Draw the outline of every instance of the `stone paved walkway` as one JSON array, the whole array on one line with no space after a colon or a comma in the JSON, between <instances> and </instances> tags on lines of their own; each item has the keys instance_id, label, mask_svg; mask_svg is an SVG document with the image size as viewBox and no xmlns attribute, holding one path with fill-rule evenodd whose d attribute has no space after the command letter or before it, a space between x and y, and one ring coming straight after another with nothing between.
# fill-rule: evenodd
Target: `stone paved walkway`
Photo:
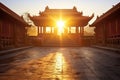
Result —
<instances>
[{"instance_id":1,"label":"stone paved walkway","mask_svg":"<svg viewBox=\"0 0 120 80\"><path fill-rule=\"evenodd\" d=\"M75 47L77 48L33 48L26 51L24 55L18 55L15 59L14 61L10 62L8 66L12 66L7 71L3 72L0 73L0 80L120 80L120 55L112 52L100 50L98 49L82 47L84 48ZM0 66L4 64L0 64L0 65ZM7 65L7 62L6 64L3 65ZM3 69L5 68L0 68ZM38 55L39 54L41 55Z\"/></svg>"}]
</instances>

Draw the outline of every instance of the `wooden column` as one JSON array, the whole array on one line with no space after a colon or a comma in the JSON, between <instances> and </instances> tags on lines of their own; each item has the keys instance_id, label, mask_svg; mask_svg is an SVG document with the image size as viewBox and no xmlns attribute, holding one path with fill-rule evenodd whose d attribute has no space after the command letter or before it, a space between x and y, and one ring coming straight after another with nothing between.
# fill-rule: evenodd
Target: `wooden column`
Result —
<instances>
[{"instance_id":1,"label":"wooden column","mask_svg":"<svg viewBox=\"0 0 120 80\"><path fill-rule=\"evenodd\" d=\"M120 35L120 18L118 18L118 24L117 22L118 26L118 35Z\"/></svg>"},{"instance_id":2,"label":"wooden column","mask_svg":"<svg viewBox=\"0 0 120 80\"><path fill-rule=\"evenodd\" d=\"M46 28L47 27L43 26L43 34L46 33Z\"/></svg>"},{"instance_id":3,"label":"wooden column","mask_svg":"<svg viewBox=\"0 0 120 80\"><path fill-rule=\"evenodd\" d=\"M69 33L71 33L71 27L69 27Z\"/></svg>"},{"instance_id":4,"label":"wooden column","mask_svg":"<svg viewBox=\"0 0 120 80\"><path fill-rule=\"evenodd\" d=\"M40 27L40 32L42 35L42 27Z\"/></svg>"},{"instance_id":5,"label":"wooden column","mask_svg":"<svg viewBox=\"0 0 120 80\"><path fill-rule=\"evenodd\" d=\"M84 27L82 27L82 34L84 37Z\"/></svg>"},{"instance_id":6,"label":"wooden column","mask_svg":"<svg viewBox=\"0 0 120 80\"><path fill-rule=\"evenodd\" d=\"M68 34L68 28L64 28L64 33L67 34Z\"/></svg>"},{"instance_id":7,"label":"wooden column","mask_svg":"<svg viewBox=\"0 0 120 80\"><path fill-rule=\"evenodd\" d=\"M111 24L109 21L109 36L111 36L112 31Z\"/></svg>"},{"instance_id":8,"label":"wooden column","mask_svg":"<svg viewBox=\"0 0 120 80\"><path fill-rule=\"evenodd\" d=\"M2 50L2 41L1 39L2 35L1 37L2 31L2 21L0 21L0 44L1 42L0 46L0 50Z\"/></svg>"},{"instance_id":9,"label":"wooden column","mask_svg":"<svg viewBox=\"0 0 120 80\"><path fill-rule=\"evenodd\" d=\"M80 35L83 36L84 34L84 27L80 27Z\"/></svg>"},{"instance_id":10,"label":"wooden column","mask_svg":"<svg viewBox=\"0 0 120 80\"><path fill-rule=\"evenodd\" d=\"M80 27L78 27L78 33L80 33Z\"/></svg>"},{"instance_id":11,"label":"wooden column","mask_svg":"<svg viewBox=\"0 0 120 80\"><path fill-rule=\"evenodd\" d=\"M53 33L52 30L52 26L51 29L51 35Z\"/></svg>"},{"instance_id":12,"label":"wooden column","mask_svg":"<svg viewBox=\"0 0 120 80\"><path fill-rule=\"evenodd\" d=\"M103 23L103 44L106 45L106 23Z\"/></svg>"},{"instance_id":13,"label":"wooden column","mask_svg":"<svg viewBox=\"0 0 120 80\"><path fill-rule=\"evenodd\" d=\"M77 26L76 28L76 32L78 35L79 32L79 28Z\"/></svg>"},{"instance_id":14,"label":"wooden column","mask_svg":"<svg viewBox=\"0 0 120 80\"><path fill-rule=\"evenodd\" d=\"M52 33L54 33L54 27L52 27Z\"/></svg>"},{"instance_id":15,"label":"wooden column","mask_svg":"<svg viewBox=\"0 0 120 80\"><path fill-rule=\"evenodd\" d=\"M57 30L58 29L54 27L54 34L58 34Z\"/></svg>"},{"instance_id":16,"label":"wooden column","mask_svg":"<svg viewBox=\"0 0 120 80\"><path fill-rule=\"evenodd\" d=\"M38 31L37 34L38 32L38 37L39 35L39 26L37 27Z\"/></svg>"},{"instance_id":17,"label":"wooden column","mask_svg":"<svg viewBox=\"0 0 120 80\"><path fill-rule=\"evenodd\" d=\"M115 20L116 31L116 35L118 35L118 19Z\"/></svg>"},{"instance_id":18,"label":"wooden column","mask_svg":"<svg viewBox=\"0 0 120 80\"><path fill-rule=\"evenodd\" d=\"M80 26L80 35L82 35L82 30Z\"/></svg>"}]
</instances>

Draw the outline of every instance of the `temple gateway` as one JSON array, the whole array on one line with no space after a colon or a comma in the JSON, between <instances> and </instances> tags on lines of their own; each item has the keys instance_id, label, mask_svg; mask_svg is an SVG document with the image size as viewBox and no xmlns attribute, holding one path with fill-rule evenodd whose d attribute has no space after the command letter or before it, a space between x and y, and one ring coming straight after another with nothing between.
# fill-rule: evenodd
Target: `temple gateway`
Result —
<instances>
[{"instance_id":1,"label":"temple gateway","mask_svg":"<svg viewBox=\"0 0 120 80\"><path fill-rule=\"evenodd\" d=\"M83 12L78 12L76 7L73 7L73 9L49 9L49 7L47 6L44 11L39 13L39 16L29 16L30 18L34 23L37 26L38 30L38 37L37 35L38 43L36 44L43 46L81 46L83 45L83 41L82 37L84 36L84 26L86 26L90 20L94 17L94 15L88 16L83 16Z\"/></svg>"}]
</instances>

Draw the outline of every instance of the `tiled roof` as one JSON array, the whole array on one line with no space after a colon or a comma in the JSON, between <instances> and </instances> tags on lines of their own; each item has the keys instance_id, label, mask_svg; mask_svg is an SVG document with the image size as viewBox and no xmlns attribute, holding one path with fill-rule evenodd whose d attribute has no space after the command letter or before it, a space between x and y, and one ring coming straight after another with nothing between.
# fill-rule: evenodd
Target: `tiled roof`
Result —
<instances>
[{"instance_id":1,"label":"tiled roof","mask_svg":"<svg viewBox=\"0 0 120 80\"><path fill-rule=\"evenodd\" d=\"M23 20L23 18L18 15L7 7L0 2L0 10L1 10L6 13L10 16L19 21L20 22L21 22L26 25L28 24Z\"/></svg>"},{"instance_id":2,"label":"tiled roof","mask_svg":"<svg viewBox=\"0 0 120 80\"><path fill-rule=\"evenodd\" d=\"M112 8L102 15L95 20L96 21L92 23L94 24L90 25L93 26L98 23L102 21L102 20L106 18L115 12L115 11L120 10L120 2L116 5L112 7L114 8Z\"/></svg>"}]
</instances>

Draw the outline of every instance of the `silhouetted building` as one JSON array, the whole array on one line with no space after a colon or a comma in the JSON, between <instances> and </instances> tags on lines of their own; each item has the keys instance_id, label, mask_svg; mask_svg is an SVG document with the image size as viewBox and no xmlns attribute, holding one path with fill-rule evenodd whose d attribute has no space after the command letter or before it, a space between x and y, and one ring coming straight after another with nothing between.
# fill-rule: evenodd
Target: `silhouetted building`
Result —
<instances>
[{"instance_id":1,"label":"silhouetted building","mask_svg":"<svg viewBox=\"0 0 120 80\"><path fill-rule=\"evenodd\" d=\"M84 26L86 26L90 20L94 17L94 15L88 16L83 16L83 13L82 12L78 12L76 7L73 7L73 9L49 9L48 5L45 9L45 10L46 11L40 12L39 16L29 16L30 18L38 28L38 38L40 39L42 46L59 46L60 43L60 46L78 46L82 45L82 38L84 34ZM65 22L64 29L64 30L65 31L61 32L61 35L57 35L59 34L59 29L56 24L58 20L59 21L62 20ZM48 30L49 27L49 32Z\"/></svg>"},{"instance_id":2,"label":"silhouetted building","mask_svg":"<svg viewBox=\"0 0 120 80\"><path fill-rule=\"evenodd\" d=\"M95 21L91 26L95 26L96 27L95 30L95 34L96 44L105 46L109 46L113 47L120 48L120 3L118 3L118 4L114 6L109 10L105 13L99 17L97 17L97 19Z\"/></svg>"},{"instance_id":3,"label":"silhouetted building","mask_svg":"<svg viewBox=\"0 0 120 80\"><path fill-rule=\"evenodd\" d=\"M7 7L1 3L0 4L0 50L13 48L18 47L24 46L25 44L25 40L26 32L25 28L27 25L22 18L22 17L19 16Z\"/></svg>"}]
</instances>

